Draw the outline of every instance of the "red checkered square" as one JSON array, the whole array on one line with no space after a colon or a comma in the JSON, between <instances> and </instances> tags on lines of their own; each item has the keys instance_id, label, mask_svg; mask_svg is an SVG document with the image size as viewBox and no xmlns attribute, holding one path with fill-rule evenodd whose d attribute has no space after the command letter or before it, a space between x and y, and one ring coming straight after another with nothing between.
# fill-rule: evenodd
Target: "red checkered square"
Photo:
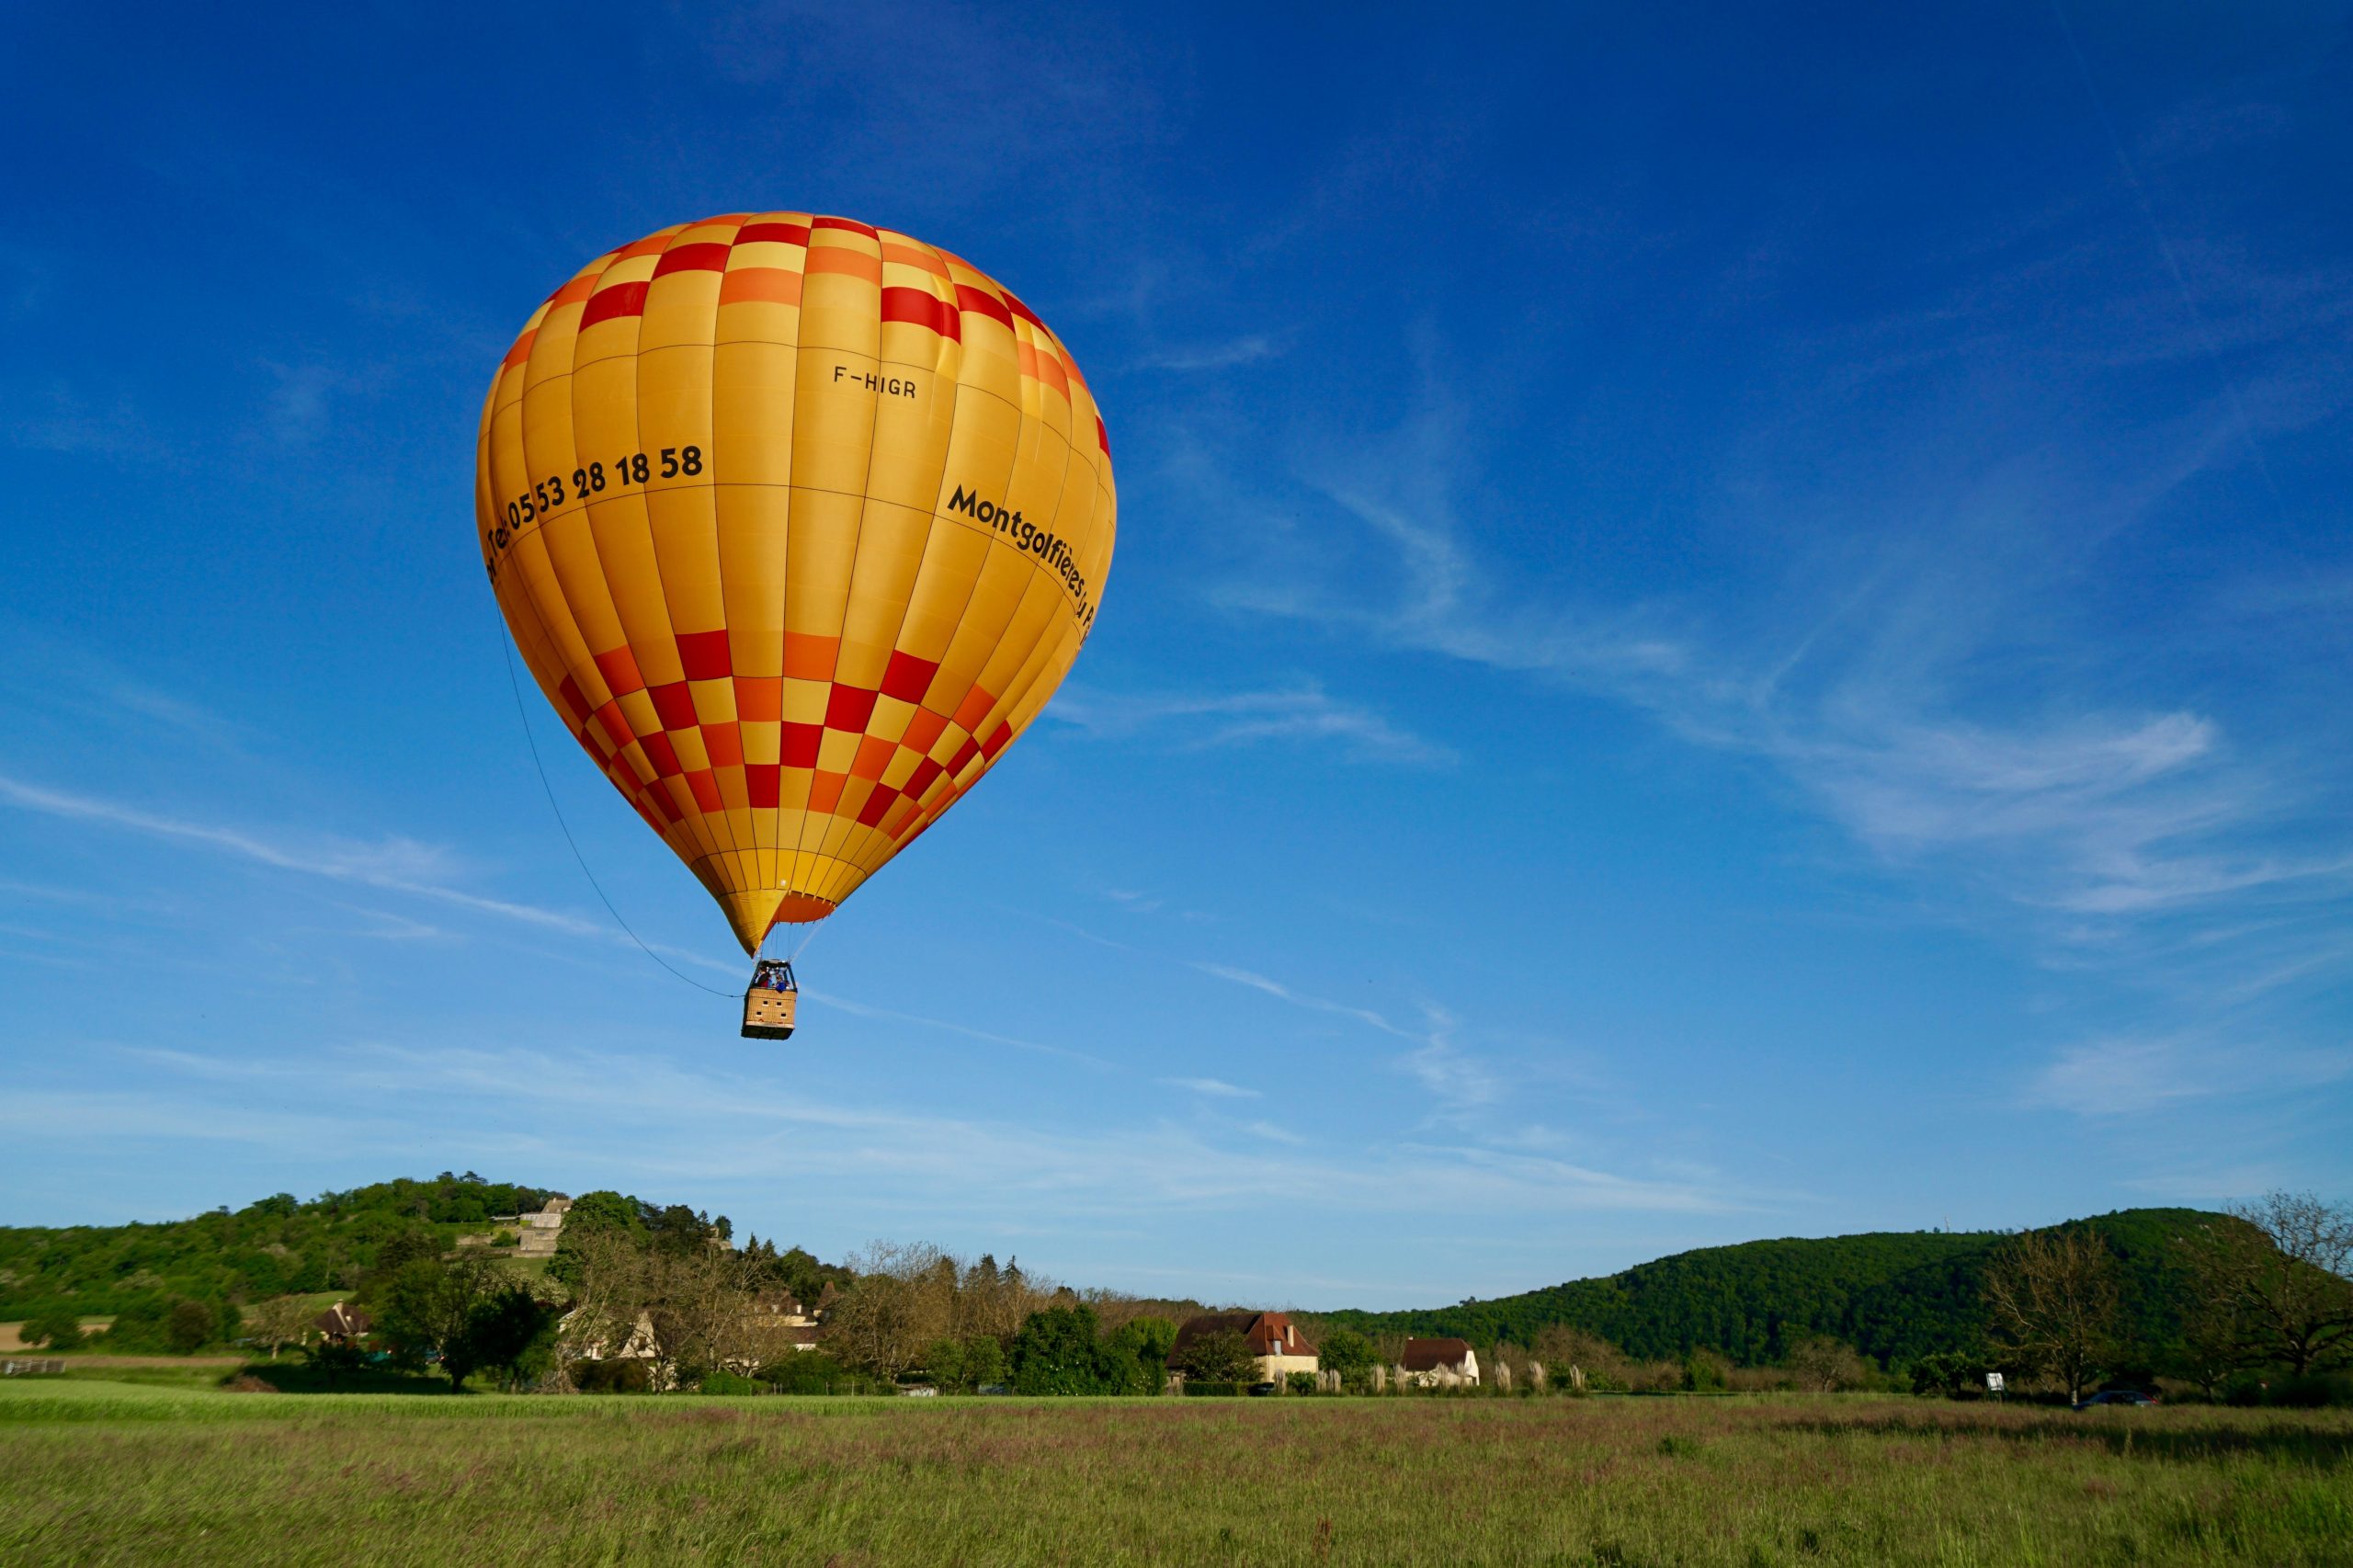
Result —
<instances>
[{"instance_id":1,"label":"red checkered square","mask_svg":"<svg viewBox=\"0 0 2353 1568\"><path fill-rule=\"evenodd\" d=\"M688 681L724 678L733 674L727 632L723 630L676 634L675 640L685 676Z\"/></svg>"}]
</instances>

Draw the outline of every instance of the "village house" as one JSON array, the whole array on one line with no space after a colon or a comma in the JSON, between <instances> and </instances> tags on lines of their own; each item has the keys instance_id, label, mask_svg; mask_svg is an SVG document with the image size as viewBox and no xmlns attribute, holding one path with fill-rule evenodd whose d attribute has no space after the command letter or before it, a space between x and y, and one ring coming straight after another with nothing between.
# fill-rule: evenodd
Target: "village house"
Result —
<instances>
[{"instance_id":1,"label":"village house","mask_svg":"<svg viewBox=\"0 0 2353 1568\"><path fill-rule=\"evenodd\" d=\"M745 1323L756 1336L763 1354L756 1359L764 1359L767 1351L790 1348L800 1352L816 1349L821 1328L817 1317L788 1292L769 1292L755 1297Z\"/></svg>"},{"instance_id":2,"label":"village house","mask_svg":"<svg viewBox=\"0 0 2353 1568\"><path fill-rule=\"evenodd\" d=\"M337 1301L313 1320L312 1325L327 1343L336 1345L353 1344L369 1335L372 1327L372 1321L369 1314Z\"/></svg>"},{"instance_id":3,"label":"village house","mask_svg":"<svg viewBox=\"0 0 2353 1568\"><path fill-rule=\"evenodd\" d=\"M1461 1338L1407 1338L1398 1369L1399 1380L1418 1387L1477 1386L1482 1379L1474 1349Z\"/></svg>"},{"instance_id":4,"label":"village house","mask_svg":"<svg viewBox=\"0 0 2353 1568\"><path fill-rule=\"evenodd\" d=\"M1178 1331L1168 1359L1171 1366L1178 1366L1194 1340L1222 1331L1239 1331L1248 1343L1256 1361L1258 1381L1279 1383L1291 1372L1317 1373L1319 1367L1319 1353L1284 1312L1228 1312L1199 1314L1188 1319Z\"/></svg>"}]
</instances>

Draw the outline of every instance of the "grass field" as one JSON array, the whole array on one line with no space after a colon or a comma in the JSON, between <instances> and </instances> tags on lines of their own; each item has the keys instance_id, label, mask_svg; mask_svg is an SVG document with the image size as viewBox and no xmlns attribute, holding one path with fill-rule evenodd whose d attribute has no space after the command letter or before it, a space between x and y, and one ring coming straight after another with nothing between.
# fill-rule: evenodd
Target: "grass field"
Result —
<instances>
[{"instance_id":1,"label":"grass field","mask_svg":"<svg viewBox=\"0 0 2353 1568\"><path fill-rule=\"evenodd\" d=\"M2086 1413L1861 1397L1653 1400L934 1401L244 1394L77 1378L0 1386L0 1562L30 1563L1281 1563L1845 1564L2353 1563L2353 1415L2179 1408Z\"/></svg>"}]
</instances>

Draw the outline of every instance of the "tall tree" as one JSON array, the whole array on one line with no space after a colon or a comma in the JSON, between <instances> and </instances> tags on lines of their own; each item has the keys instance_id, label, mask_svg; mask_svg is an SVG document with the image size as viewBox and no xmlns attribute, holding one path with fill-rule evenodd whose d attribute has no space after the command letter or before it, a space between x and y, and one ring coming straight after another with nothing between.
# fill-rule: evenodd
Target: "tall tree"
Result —
<instances>
[{"instance_id":1,"label":"tall tree","mask_svg":"<svg viewBox=\"0 0 2353 1568\"><path fill-rule=\"evenodd\" d=\"M2322 1199L2316 1194L2274 1191L2254 1204L2235 1206L2228 1211L2238 1225L2211 1227L2200 1254L2206 1287L2234 1307L2246 1361L2282 1363L2298 1376L2353 1358L2353 1208Z\"/></svg>"},{"instance_id":2,"label":"tall tree","mask_svg":"<svg viewBox=\"0 0 2353 1568\"><path fill-rule=\"evenodd\" d=\"M1995 1253L1985 1271L1983 1287L1984 1303L1994 1334L2019 1362L2059 1381L2072 1402L2079 1401L2114 1352L2120 1307L2119 1272L2114 1256L2102 1237L2082 1226L2022 1233Z\"/></svg>"},{"instance_id":3,"label":"tall tree","mask_svg":"<svg viewBox=\"0 0 2353 1568\"><path fill-rule=\"evenodd\" d=\"M474 1356L468 1335L476 1301L497 1284L495 1267L488 1259L462 1256L446 1262L438 1258L412 1259L376 1292L375 1332L415 1362L434 1354L440 1357L456 1390L481 1362Z\"/></svg>"},{"instance_id":4,"label":"tall tree","mask_svg":"<svg viewBox=\"0 0 2353 1568\"><path fill-rule=\"evenodd\" d=\"M1009 1357L1013 1388L1022 1394L1052 1395L1121 1393L1130 1392L1129 1368L1133 1365L1132 1346L1126 1357L1099 1341L1099 1321L1091 1307L1081 1305L1050 1307L1030 1315L1015 1337Z\"/></svg>"},{"instance_id":5,"label":"tall tree","mask_svg":"<svg viewBox=\"0 0 2353 1568\"><path fill-rule=\"evenodd\" d=\"M1197 1336L1181 1353L1176 1367L1190 1381L1203 1382L1245 1382L1255 1381L1258 1372L1257 1360L1245 1335L1237 1329L1221 1329Z\"/></svg>"},{"instance_id":6,"label":"tall tree","mask_svg":"<svg viewBox=\"0 0 2353 1568\"><path fill-rule=\"evenodd\" d=\"M257 1303L248 1313L247 1326L256 1341L267 1346L274 1361L285 1346L301 1345L310 1333L316 1314L307 1298L287 1294Z\"/></svg>"},{"instance_id":7,"label":"tall tree","mask_svg":"<svg viewBox=\"0 0 2353 1568\"><path fill-rule=\"evenodd\" d=\"M1369 1337L1355 1330L1336 1325L1322 1328L1317 1341L1321 1369L1338 1373L1344 1382L1352 1384L1363 1381L1379 1360L1374 1347Z\"/></svg>"},{"instance_id":8,"label":"tall tree","mask_svg":"<svg viewBox=\"0 0 2353 1568\"><path fill-rule=\"evenodd\" d=\"M918 1364L925 1351L947 1335L953 1324L955 1302L939 1289L939 1253L935 1247L877 1243L850 1259L858 1279L833 1305L825 1324L825 1344L846 1362L888 1381Z\"/></svg>"},{"instance_id":9,"label":"tall tree","mask_svg":"<svg viewBox=\"0 0 2353 1568\"><path fill-rule=\"evenodd\" d=\"M1826 1392L1860 1387L1870 1376L1866 1362L1849 1345L1825 1335L1807 1335L1792 1346L1785 1364L1801 1387L1813 1392Z\"/></svg>"}]
</instances>

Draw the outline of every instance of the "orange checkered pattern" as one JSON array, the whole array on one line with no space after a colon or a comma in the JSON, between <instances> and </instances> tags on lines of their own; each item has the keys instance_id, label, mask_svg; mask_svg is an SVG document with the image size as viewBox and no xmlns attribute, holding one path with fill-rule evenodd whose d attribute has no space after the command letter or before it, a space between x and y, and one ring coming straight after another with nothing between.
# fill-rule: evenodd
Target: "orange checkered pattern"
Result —
<instances>
[{"instance_id":1,"label":"orange checkered pattern","mask_svg":"<svg viewBox=\"0 0 2353 1568\"><path fill-rule=\"evenodd\" d=\"M973 786L1040 710L1064 676L1090 629L1114 543L1116 506L1108 436L1088 387L1063 343L1010 291L950 253L848 219L776 211L727 215L666 229L594 260L533 313L494 378L477 443L477 529L500 607L532 674L583 749L713 894L748 952L776 923L821 919Z\"/></svg>"}]
</instances>

